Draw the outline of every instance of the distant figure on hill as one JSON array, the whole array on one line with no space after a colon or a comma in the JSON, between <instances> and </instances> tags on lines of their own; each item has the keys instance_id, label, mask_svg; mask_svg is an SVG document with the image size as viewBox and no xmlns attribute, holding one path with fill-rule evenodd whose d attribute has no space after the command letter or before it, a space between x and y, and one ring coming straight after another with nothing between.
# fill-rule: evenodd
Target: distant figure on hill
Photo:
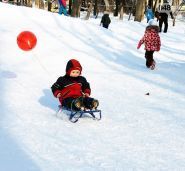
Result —
<instances>
[{"instance_id":1,"label":"distant figure on hill","mask_svg":"<svg viewBox=\"0 0 185 171\"><path fill-rule=\"evenodd\" d=\"M159 51L160 49L161 43L159 33L158 35L159 29L158 24L154 19L150 19L152 20L149 20L148 25L146 28L145 33L143 37L139 42L137 48L138 49L140 48L143 43L144 43L146 52L145 53L146 63L146 67L151 69L152 71L155 67L155 60L153 59L153 55L154 51Z\"/></svg>"},{"instance_id":2,"label":"distant figure on hill","mask_svg":"<svg viewBox=\"0 0 185 171\"><path fill-rule=\"evenodd\" d=\"M61 16L63 13L66 17L68 14L67 15L66 4L66 0L58 0L60 7L59 8L59 12L58 12Z\"/></svg>"},{"instance_id":3,"label":"distant figure on hill","mask_svg":"<svg viewBox=\"0 0 185 171\"><path fill-rule=\"evenodd\" d=\"M168 0L164 0L164 1L163 5L160 5L158 9L159 14L158 19L159 17L159 32L163 31L162 30L162 26L164 22L164 33L167 33L168 27L168 15L170 14L172 19L174 18L172 13L170 4L169 4Z\"/></svg>"},{"instance_id":4,"label":"distant figure on hill","mask_svg":"<svg viewBox=\"0 0 185 171\"><path fill-rule=\"evenodd\" d=\"M148 23L150 19L154 19L154 14L150 6L147 6L145 13L145 15L147 19L147 23Z\"/></svg>"},{"instance_id":5,"label":"distant figure on hill","mask_svg":"<svg viewBox=\"0 0 185 171\"><path fill-rule=\"evenodd\" d=\"M109 15L109 12L107 11L105 11L103 16L102 17L100 25L104 26L103 27L108 29L109 25L111 22Z\"/></svg>"}]
</instances>

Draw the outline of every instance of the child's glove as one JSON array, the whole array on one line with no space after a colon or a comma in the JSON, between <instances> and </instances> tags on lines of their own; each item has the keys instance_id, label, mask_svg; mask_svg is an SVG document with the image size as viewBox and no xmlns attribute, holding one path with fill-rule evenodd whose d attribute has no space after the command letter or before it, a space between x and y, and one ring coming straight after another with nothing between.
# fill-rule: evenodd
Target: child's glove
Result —
<instances>
[{"instance_id":1,"label":"child's glove","mask_svg":"<svg viewBox=\"0 0 185 171\"><path fill-rule=\"evenodd\" d=\"M85 93L85 97L89 97L90 95L87 93Z\"/></svg>"},{"instance_id":2,"label":"child's glove","mask_svg":"<svg viewBox=\"0 0 185 171\"><path fill-rule=\"evenodd\" d=\"M57 96L57 98L60 98L61 97L61 93L58 93Z\"/></svg>"},{"instance_id":3,"label":"child's glove","mask_svg":"<svg viewBox=\"0 0 185 171\"><path fill-rule=\"evenodd\" d=\"M137 50L138 49L140 48L142 44L140 40L137 46Z\"/></svg>"}]
</instances>

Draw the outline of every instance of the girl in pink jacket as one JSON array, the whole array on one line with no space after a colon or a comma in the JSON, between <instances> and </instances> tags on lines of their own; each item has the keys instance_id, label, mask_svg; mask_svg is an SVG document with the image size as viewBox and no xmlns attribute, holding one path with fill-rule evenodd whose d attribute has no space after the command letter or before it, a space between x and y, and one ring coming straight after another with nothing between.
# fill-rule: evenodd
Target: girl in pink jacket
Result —
<instances>
[{"instance_id":1,"label":"girl in pink jacket","mask_svg":"<svg viewBox=\"0 0 185 171\"><path fill-rule=\"evenodd\" d=\"M151 19L149 22L149 24L146 28L145 33L143 37L139 42L137 48L138 50L143 43L144 43L146 52L145 51L146 64L147 68L149 68L153 70L155 67L155 62L153 58L153 55L154 51L159 51L160 49L161 44L160 37L158 33L159 33L159 28L158 24L155 20Z\"/></svg>"}]
</instances>

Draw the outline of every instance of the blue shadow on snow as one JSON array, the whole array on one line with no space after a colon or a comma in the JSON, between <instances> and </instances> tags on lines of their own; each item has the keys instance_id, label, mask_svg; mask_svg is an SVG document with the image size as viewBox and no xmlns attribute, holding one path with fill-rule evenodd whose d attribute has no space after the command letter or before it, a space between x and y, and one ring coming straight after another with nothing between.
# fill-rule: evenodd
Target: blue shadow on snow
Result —
<instances>
[{"instance_id":1,"label":"blue shadow on snow","mask_svg":"<svg viewBox=\"0 0 185 171\"><path fill-rule=\"evenodd\" d=\"M46 107L56 111L57 108L59 104L58 99L55 98L52 93L50 89L43 89L43 94L44 94L41 98L40 96L39 102L40 104Z\"/></svg>"}]
</instances>

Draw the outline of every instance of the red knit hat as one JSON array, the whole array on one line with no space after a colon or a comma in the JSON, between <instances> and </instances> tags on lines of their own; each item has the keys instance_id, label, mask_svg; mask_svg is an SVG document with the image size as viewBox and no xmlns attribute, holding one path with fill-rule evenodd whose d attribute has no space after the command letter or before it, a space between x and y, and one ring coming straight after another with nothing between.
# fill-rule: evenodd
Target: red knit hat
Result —
<instances>
[{"instance_id":1,"label":"red knit hat","mask_svg":"<svg viewBox=\"0 0 185 171\"><path fill-rule=\"evenodd\" d=\"M74 59L70 59L72 60L69 60L66 66L66 74L69 75L70 75L71 71L74 70L79 70L81 74L82 68L82 67L80 63L78 63L80 62Z\"/></svg>"}]
</instances>

